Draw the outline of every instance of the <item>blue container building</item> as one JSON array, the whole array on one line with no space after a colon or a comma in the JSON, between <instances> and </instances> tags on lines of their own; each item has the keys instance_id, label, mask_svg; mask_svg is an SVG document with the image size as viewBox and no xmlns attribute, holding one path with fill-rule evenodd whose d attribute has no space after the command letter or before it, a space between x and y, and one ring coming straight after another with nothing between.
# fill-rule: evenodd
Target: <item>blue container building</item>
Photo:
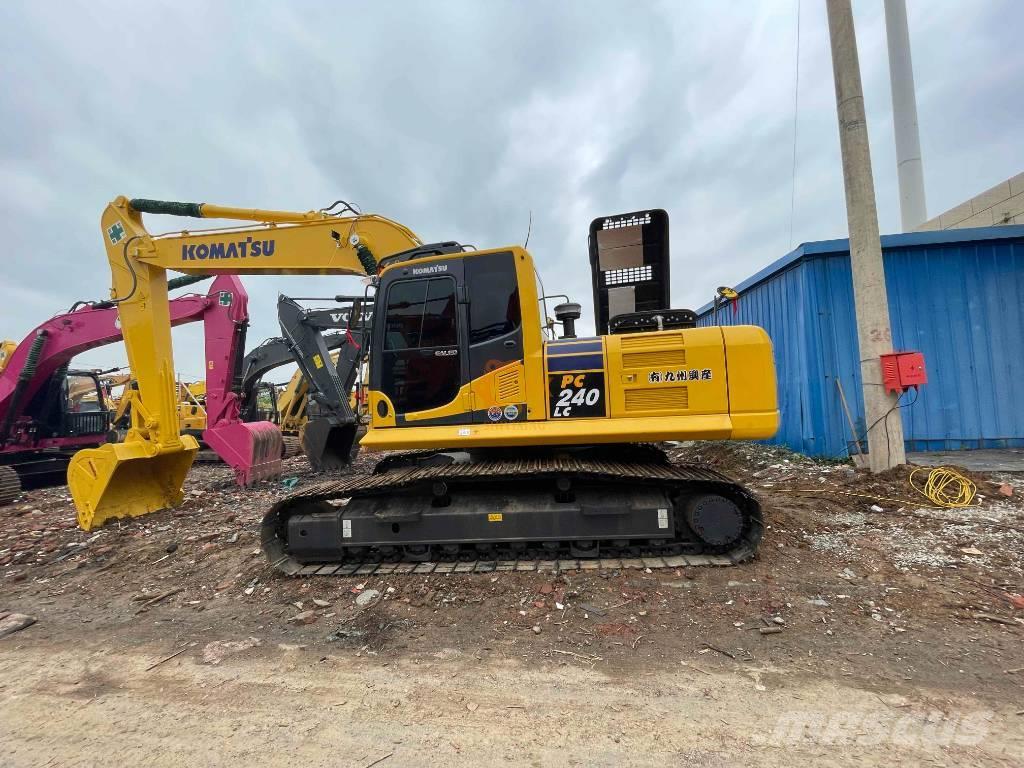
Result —
<instances>
[{"instance_id":1,"label":"blue container building","mask_svg":"<svg viewBox=\"0 0 1024 768\"><path fill-rule=\"evenodd\" d=\"M882 246L894 350L924 352L928 381L915 396L913 389L900 400L907 452L1024 446L1024 225L882 236ZM763 326L773 339L782 423L774 442L812 456L841 457L855 451L854 439L863 439L865 431L848 239L806 243L735 287L741 295L735 311L728 305L715 312L710 304L698 310L699 325L752 324ZM858 432L853 436L843 411L837 381L842 385Z\"/></svg>"}]
</instances>

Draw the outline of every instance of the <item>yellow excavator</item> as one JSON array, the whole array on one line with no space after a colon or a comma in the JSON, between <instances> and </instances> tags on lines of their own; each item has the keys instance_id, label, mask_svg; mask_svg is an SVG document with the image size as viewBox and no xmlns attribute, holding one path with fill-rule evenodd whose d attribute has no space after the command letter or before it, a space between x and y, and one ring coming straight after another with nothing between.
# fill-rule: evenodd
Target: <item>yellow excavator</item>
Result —
<instances>
[{"instance_id":1,"label":"yellow excavator","mask_svg":"<svg viewBox=\"0 0 1024 768\"><path fill-rule=\"evenodd\" d=\"M205 397L205 381L187 383L183 382L176 383L176 406L178 417L179 432L199 436L205 430L207 421L203 401ZM111 400L112 422L116 427L122 428L130 422L130 409L139 397L137 383L129 374L111 387L124 386L124 390L120 396Z\"/></svg>"},{"instance_id":2,"label":"yellow excavator","mask_svg":"<svg viewBox=\"0 0 1024 768\"><path fill-rule=\"evenodd\" d=\"M13 340L2 340L0 343L0 372L2 372L6 367L17 346L17 342Z\"/></svg>"},{"instance_id":3,"label":"yellow excavator","mask_svg":"<svg viewBox=\"0 0 1024 768\"><path fill-rule=\"evenodd\" d=\"M298 435L301 428L307 421L306 409L308 400L308 383L301 371L297 370L283 390L277 396L278 424L283 434ZM337 352L331 352L331 364L337 364Z\"/></svg>"},{"instance_id":4,"label":"yellow excavator","mask_svg":"<svg viewBox=\"0 0 1024 768\"><path fill-rule=\"evenodd\" d=\"M77 452L68 470L69 483L82 526L88 529L110 518L143 514L180 503L183 481L198 448L195 439L178 434L166 273L368 275L375 290L369 350L368 429L360 444L367 451L405 451L385 457L371 474L336 477L284 497L267 512L261 529L264 553L284 573L356 573L364 563L398 563L406 571L442 559L464 570L523 559L650 557L681 565L687 555L709 555L737 561L752 557L764 529L758 502L748 490L709 468L671 463L652 443L671 440L769 438L779 424L772 347L765 330L754 326L694 327L690 311L663 310L615 326L638 330L588 338L545 339L534 261L519 245L471 251L452 241L425 245L410 229L383 216L358 213L346 204L304 213L118 197L104 211L101 225L130 365L138 379L140 403L132 409L132 428L123 443ZM240 226L152 236L143 226L142 214L237 220ZM309 365L329 365L326 352L309 360ZM578 305L569 306L565 318L579 317Z\"/></svg>"}]
</instances>

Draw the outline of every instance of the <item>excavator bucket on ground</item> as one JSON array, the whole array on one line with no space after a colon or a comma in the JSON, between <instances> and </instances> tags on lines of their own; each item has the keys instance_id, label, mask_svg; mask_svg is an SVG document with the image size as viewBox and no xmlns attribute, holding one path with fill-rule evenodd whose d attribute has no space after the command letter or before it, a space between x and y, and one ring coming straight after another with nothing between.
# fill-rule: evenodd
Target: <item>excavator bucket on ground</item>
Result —
<instances>
[{"instance_id":1,"label":"excavator bucket on ground","mask_svg":"<svg viewBox=\"0 0 1024 768\"><path fill-rule=\"evenodd\" d=\"M278 477L282 472L283 441L280 429L271 422L235 422L207 428L203 433L203 440L211 448L235 471L237 482L244 487L260 481Z\"/></svg>"},{"instance_id":2,"label":"excavator bucket on ground","mask_svg":"<svg viewBox=\"0 0 1024 768\"><path fill-rule=\"evenodd\" d=\"M198 450L198 443L192 436L182 435L180 446L160 448L157 444L132 441L119 444L109 444L93 449L82 450L75 454L68 468L68 485L78 512L78 521L81 528L87 531L102 525L110 519L141 515L178 505L183 499L183 483Z\"/></svg>"},{"instance_id":3,"label":"excavator bucket on ground","mask_svg":"<svg viewBox=\"0 0 1024 768\"><path fill-rule=\"evenodd\" d=\"M300 430L300 438L302 451L309 460L314 471L333 471L343 469L351 465L353 458L353 454L357 447L357 424L333 425L326 419L314 419L307 422Z\"/></svg>"}]
</instances>

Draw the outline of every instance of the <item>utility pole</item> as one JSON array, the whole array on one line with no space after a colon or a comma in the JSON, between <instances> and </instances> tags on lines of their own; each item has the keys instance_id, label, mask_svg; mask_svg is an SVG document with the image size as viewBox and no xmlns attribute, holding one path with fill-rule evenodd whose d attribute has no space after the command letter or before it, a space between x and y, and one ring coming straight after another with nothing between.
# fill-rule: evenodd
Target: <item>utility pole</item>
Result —
<instances>
[{"instance_id":1,"label":"utility pole","mask_svg":"<svg viewBox=\"0 0 1024 768\"><path fill-rule=\"evenodd\" d=\"M905 0L884 0L891 91L899 189L902 231L907 232L914 230L927 220L926 201L918 124L916 97Z\"/></svg>"},{"instance_id":2,"label":"utility pole","mask_svg":"<svg viewBox=\"0 0 1024 768\"><path fill-rule=\"evenodd\" d=\"M850 0L826 0L832 55L849 232L851 263L869 457L871 472L879 472L905 463L904 441L901 416L897 407L897 396L886 392L881 380L880 354L892 352L891 332L864 105L854 24Z\"/></svg>"}]
</instances>

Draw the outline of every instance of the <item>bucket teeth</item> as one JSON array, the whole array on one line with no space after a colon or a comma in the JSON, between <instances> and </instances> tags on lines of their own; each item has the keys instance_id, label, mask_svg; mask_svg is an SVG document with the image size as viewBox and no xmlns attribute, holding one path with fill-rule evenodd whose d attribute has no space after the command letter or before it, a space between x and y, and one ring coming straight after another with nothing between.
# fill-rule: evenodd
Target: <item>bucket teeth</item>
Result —
<instances>
[{"instance_id":1,"label":"bucket teeth","mask_svg":"<svg viewBox=\"0 0 1024 768\"><path fill-rule=\"evenodd\" d=\"M253 441L253 454L247 484L278 478L282 472L283 439L279 429L271 424L267 427L252 431ZM265 426L261 424L252 426Z\"/></svg>"}]
</instances>

